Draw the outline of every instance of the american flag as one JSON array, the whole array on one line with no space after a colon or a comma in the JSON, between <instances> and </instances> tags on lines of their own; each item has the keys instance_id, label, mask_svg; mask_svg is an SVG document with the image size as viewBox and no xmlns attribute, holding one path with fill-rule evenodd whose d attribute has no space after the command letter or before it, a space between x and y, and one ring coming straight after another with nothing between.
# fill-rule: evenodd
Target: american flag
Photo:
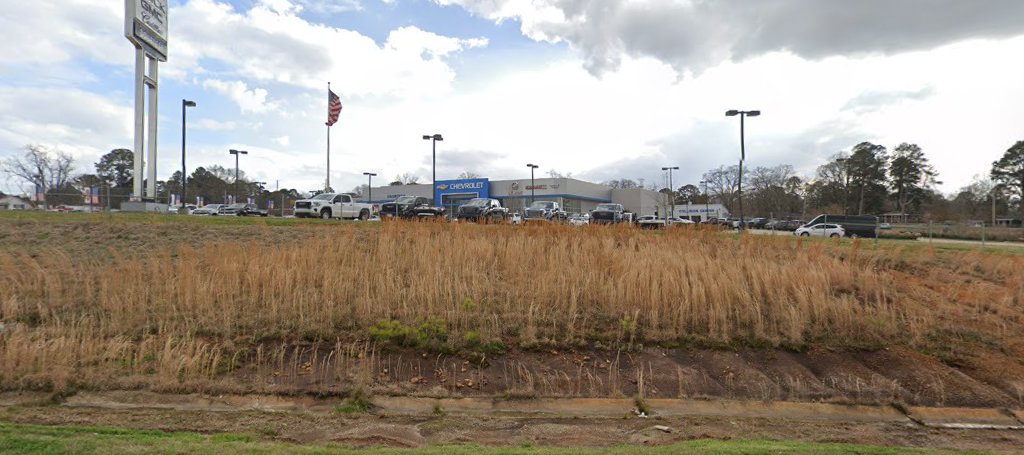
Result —
<instances>
[{"instance_id":1,"label":"american flag","mask_svg":"<svg viewBox=\"0 0 1024 455\"><path fill-rule=\"evenodd\" d=\"M337 122L339 116L342 109L342 105L340 99L333 91L329 89L328 104L328 119L326 123L327 126L331 126Z\"/></svg>"}]
</instances>

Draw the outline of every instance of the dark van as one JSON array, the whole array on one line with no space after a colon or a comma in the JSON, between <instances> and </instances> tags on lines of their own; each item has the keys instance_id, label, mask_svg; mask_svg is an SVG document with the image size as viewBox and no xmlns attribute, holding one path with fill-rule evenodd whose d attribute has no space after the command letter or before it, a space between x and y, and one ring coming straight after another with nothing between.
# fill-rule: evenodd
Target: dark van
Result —
<instances>
[{"instance_id":1,"label":"dark van","mask_svg":"<svg viewBox=\"0 0 1024 455\"><path fill-rule=\"evenodd\" d=\"M847 237L875 237L878 220L877 216L863 215L841 215L821 214L809 221L805 226L810 226L821 223L831 223L841 225L845 231Z\"/></svg>"}]
</instances>

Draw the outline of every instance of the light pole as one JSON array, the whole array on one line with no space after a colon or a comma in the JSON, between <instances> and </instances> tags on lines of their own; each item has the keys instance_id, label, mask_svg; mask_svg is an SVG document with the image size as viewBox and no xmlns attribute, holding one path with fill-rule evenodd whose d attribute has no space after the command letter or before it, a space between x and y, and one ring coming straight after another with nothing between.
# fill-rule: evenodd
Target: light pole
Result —
<instances>
[{"instance_id":1,"label":"light pole","mask_svg":"<svg viewBox=\"0 0 1024 455\"><path fill-rule=\"evenodd\" d=\"M235 168L235 194L236 200L238 193L239 169L239 155L245 155L249 152L240 150L230 149L229 154L235 155L235 159L236 163ZM235 202L237 203L237 199Z\"/></svg>"},{"instance_id":2,"label":"light pole","mask_svg":"<svg viewBox=\"0 0 1024 455\"><path fill-rule=\"evenodd\" d=\"M540 166L533 164L527 164L527 165L531 170L531 206L534 201L535 197L534 170Z\"/></svg>"},{"instance_id":3,"label":"light pole","mask_svg":"<svg viewBox=\"0 0 1024 455\"><path fill-rule=\"evenodd\" d=\"M742 188L743 163L745 159L745 134L744 119L748 116L753 117L758 116L762 113L758 110L743 111L737 110L728 110L725 115L728 116L734 116L739 115L741 120L740 124L741 142L741 159L739 163L738 188L739 216L740 215L739 229L741 230L745 228L745 224L743 211Z\"/></svg>"},{"instance_id":4,"label":"light pole","mask_svg":"<svg viewBox=\"0 0 1024 455\"><path fill-rule=\"evenodd\" d=\"M264 191L264 186L268 183L266 182L252 182L257 185L257 193L252 195L254 199L254 201L258 200L258 197L261 196L263 191Z\"/></svg>"},{"instance_id":5,"label":"light pole","mask_svg":"<svg viewBox=\"0 0 1024 455\"><path fill-rule=\"evenodd\" d=\"M371 204L371 208L373 203L372 200L372 177L377 176L377 174L375 173L365 172L362 174L368 176L368 190L367 203Z\"/></svg>"},{"instance_id":6,"label":"light pole","mask_svg":"<svg viewBox=\"0 0 1024 455\"><path fill-rule=\"evenodd\" d=\"M845 181L844 188L844 197L843 204L844 202L843 213L844 215L848 215L848 201L850 178L850 174L849 170L850 166L850 162L848 158L839 158L835 160L838 163L842 163L844 168Z\"/></svg>"},{"instance_id":7,"label":"light pole","mask_svg":"<svg viewBox=\"0 0 1024 455\"><path fill-rule=\"evenodd\" d=\"M703 218L702 216L702 220L706 221L706 219L710 217L709 206L708 182L703 180L698 183L704 185L705 208L705 213Z\"/></svg>"},{"instance_id":8,"label":"light pole","mask_svg":"<svg viewBox=\"0 0 1024 455\"><path fill-rule=\"evenodd\" d=\"M666 221L675 215L674 207L675 195L673 184L672 175L672 170L677 170L679 169L678 165L673 167L663 167L662 170L665 171L667 170L669 175L669 183L671 212L671 216L666 216ZM686 214L689 216L689 213Z\"/></svg>"},{"instance_id":9,"label":"light pole","mask_svg":"<svg viewBox=\"0 0 1024 455\"><path fill-rule=\"evenodd\" d=\"M421 137L425 140L432 140L432 192L435 206L438 205L436 194L437 189L436 186L436 141L443 141L443 138L441 134L434 134L432 135L424 135Z\"/></svg>"},{"instance_id":10,"label":"light pole","mask_svg":"<svg viewBox=\"0 0 1024 455\"><path fill-rule=\"evenodd\" d=\"M187 189L186 160L186 107L196 107L196 102L182 99L182 176L181 181L182 185L181 208L185 209Z\"/></svg>"}]
</instances>

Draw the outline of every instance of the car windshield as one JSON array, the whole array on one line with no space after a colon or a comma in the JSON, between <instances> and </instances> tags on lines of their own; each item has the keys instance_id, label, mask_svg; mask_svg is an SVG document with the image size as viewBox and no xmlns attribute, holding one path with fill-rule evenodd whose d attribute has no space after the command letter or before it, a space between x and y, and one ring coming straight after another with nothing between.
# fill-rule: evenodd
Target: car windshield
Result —
<instances>
[{"instance_id":1,"label":"car windshield","mask_svg":"<svg viewBox=\"0 0 1024 455\"><path fill-rule=\"evenodd\" d=\"M599 204L596 209L597 210L603 210L614 211L619 209L619 205L617 204Z\"/></svg>"},{"instance_id":2,"label":"car windshield","mask_svg":"<svg viewBox=\"0 0 1024 455\"><path fill-rule=\"evenodd\" d=\"M534 209L551 209L555 206L553 202L538 201L531 204L529 208Z\"/></svg>"},{"instance_id":3,"label":"car windshield","mask_svg":"<svg viewBox=\"0 0 1024 455\"><path fill-rule=\"evenodd\" d=\"M489 203L489 199L483 198L476 198L471 200L465 205L479 207L484 207L488 205Z\"/></svg>"},{"instance_id":4,"label":"car windshield","mask_svg":"<svg viewBox=\"0 0 1024 455\"><path fill-rule=\"evenodd\" d=\"M334 195L330 193L323 193L313 197L312 199L317 200L327 200L332 199Z\"/></svg>"},{"instance_id":5,"label":"car windshield","mask_svg":"<svg viewBox=\"0 0 1024 455\"><path fill-rule=\"evenodd\" d=\"M415 202L416 198L417 197L411 196L403 196L396 199L394 203L403 204L410 204Z\"/></svg>"},{"instance_id":6,"label":"car windshield","mask_svg":"<svg viewBox=\"0 0 1024 455\"><path fill-rule=\"evenodd\" d=\"M240 203L236 203L238 204L233 204L228 207L230 208L242 208L246 207L246 204Z\"/></svg>"}]
</instances>

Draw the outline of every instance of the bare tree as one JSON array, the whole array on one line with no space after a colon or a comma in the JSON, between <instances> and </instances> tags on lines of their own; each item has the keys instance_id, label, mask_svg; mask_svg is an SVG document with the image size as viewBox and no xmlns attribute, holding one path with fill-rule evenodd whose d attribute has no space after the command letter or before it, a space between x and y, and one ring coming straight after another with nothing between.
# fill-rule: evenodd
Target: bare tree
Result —
<instances>
[{"instance_id":1,"label":"bare tree","mask_svg":"<svg viewBox=\"0 0 1024 455\"><path fill-rule=\"evenodd\" d=\"M406 173L395 176L394 181L398 183L398 185L405 185L416 184L420 181L420 177L407 172Z\"/></svg>"},{"instance_id":2,"label":"bare tree","mask_svg":"<svg viewBox=\"0 0 1024 455\"><path fill-rule=\"evenodd\" d=\"M235 182L235 168L226 168L220 165L212 165L205 168L207 171L223 181L233 183ZM238 170L238 181L245 182L248 180L244 170Z\"/></svg>"},{"instance_id":3,"label":"bare tree","mask_svg":"<svg viewBox=\"0 0 1024 455\"><path fill-rule=\"evenodd\" d=\"M550 178L572 178L572 173L570 172L566 173L562 173L554 169L548 170L548 174Z\"/></svg>"},{"instance_id":4,"label":"bare tree","mask_svg":"<svg viewBox=\"0 0 1024 455\"><path fill-rule=\"evenodd\" d=\"M460 179L471 179L480 178L480 174L476 173L475 171L468 170L463 172L457 177Z\"/></svg>"},{"instance_id":5,"label":"bare tree","mask_svg":"<svg viewBox=\"0 0 1024 455\"><path fill-rule=\"evenodd\" d=\"M635 181L630 179L622 178L624 179L612 180L603 182L604 185L609 186L614 189L629 189L638 188L641 186Z\"/></svg>"},{"instance_id":6,"label":"bare tree","mask_svg":"<svg viewBox=\"0 0 1024 455\"><path fill-rule=\"evenodd\" d=\"M738 199L738 184L739 170L737 165L727 166L723 165L716 169L711 170L703 174L703 180L707 182L707 189L714 199L731 209L733 208ZM749 175L749 170L745 168L744 173Z\"/></svg>"},{"instance_id":7,"label":"bare tree","mask_svg":"<svg viewBox=\"0 0 1024 455\"><path fill-rule=\"evenodd\" d=\"M20 157L11 157L0 163L0 171L10 176L23 180L40 188L44 193L67 186L71 183L71 175L74 169L74 159L68 154L59 150L53 150L41 145L26 145L24 154Z\"/></svg>"}]
</instances>

